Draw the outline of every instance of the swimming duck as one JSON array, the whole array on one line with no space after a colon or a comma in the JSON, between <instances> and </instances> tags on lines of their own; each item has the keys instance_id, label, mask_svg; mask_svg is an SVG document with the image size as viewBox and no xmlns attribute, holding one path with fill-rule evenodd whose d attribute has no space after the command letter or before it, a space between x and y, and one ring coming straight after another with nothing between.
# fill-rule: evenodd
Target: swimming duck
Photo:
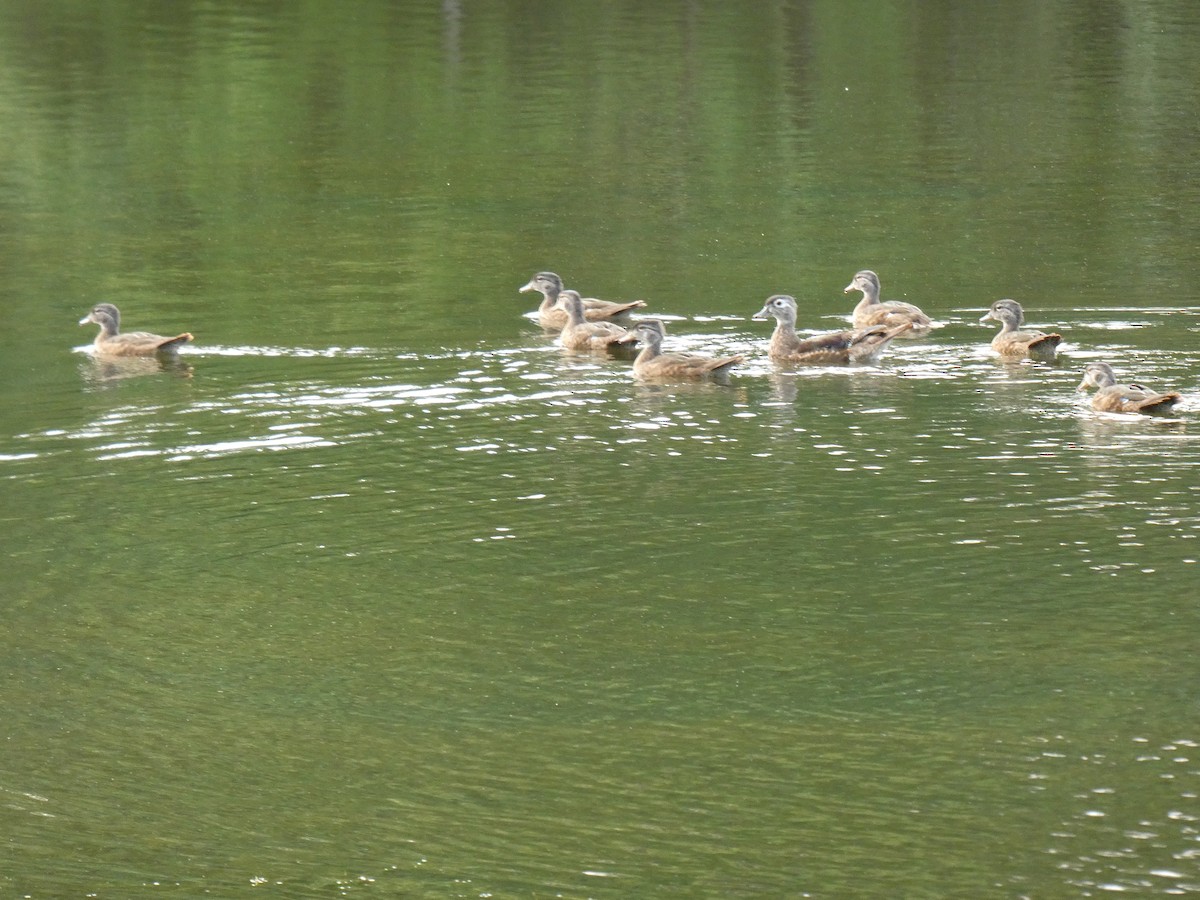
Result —
<instances>
[{"instance_id":1,"label":"swimming duck","mask_svg":"<svg viewBox=\"0 0 1200 900\"><path fill-rule=\"evenodd\" d=\"M519 292L539 291L543 296L543 300L538 309L538 322L545 328L564 328L568 321L566 311L555 304L563 288L562 278L553 272L539 272L529 282L520 288ZM583 300L585 318L589 321L603 321L647 305L641 300L620 303L588 298Z\"/></svg>"},{"instance_id":2,"label":"swimming duck","mask_svg":"<svg viewBox=\"0 0 1200 900\"><path fill-rule=\"evenodd\" d=\"M606 321L586 321L582 297L576 291L568 289L558 293L557 306L567 317L567 322L561 331L559 339L562 346L567 349L580 350L596 350L605 349L616 342L626 342L629 332L612 322Z\"/></svg>"},{"instance_id":3,"label":"swimming duck","mask_svg":"<svg viewBox=\"0 0 1200 900\"><path fill-rule=\"evenodd\" d=\"M1077 390L1083 393L1090 386L1098 389L1091 402L1093 409L1108 412L1147 413L1170 412L1173 406L1182 399L1178 392L1156 393L1138 384L1118 384L1112 367L1108 363L1094 362L1085 366L1083 379Z\"/></svg>"},{"instance_id":4,"label":"swimming duck","mask_svg":"<svg viewBox=\"0 0 1200 900\"><path fill-rule=\"evenodd\" d=\"M1062 338L1059 334L1028 330L1019 330L1024 320L1022 307L1017 301L1010 299L1002 299L993 303L989 311L981 317L980 322L985 322L989 319L1002 322L1001 330L992 338L991 347L1002 356L1012 358L1026 357L1044 361L1053 361Z\"/></svg>"},{"instance_id":5,"label":"swimming duck","mask_svg":"<svg viewBox=\"0 0 1200 900\"><path fill-rule=\"evenodd\" d=\"M145 332L119 333L120 315L118 308L110 303L102 303L93 307L87 315L80 320L79 325L94 323L101 328L94 342L94 348L97 353L113 356L152 356L162 353L175 353L181 345L193 340L191 333L183 333L173 337L167 337Z\"/></svg>"},{"instance_id":6,"label":"swimming duck","mask_svg":"<svg viewBox=\"0 0 1200 900\"><path fill-rule=\"evenodd\" d=\"M830 333L806 339L799 338L795 330L797 307L795 299L788 295L772 295L753 318L762 320L772 315L777 321L768 349L770 359L783 362L824 365L852 363L873 363L892 340L912 329L912 322L903 322L893 327L882 325Z\"/></svg>"},{"instance_id":7,"label":"swimming duck","mask_svg":"<svg viewBox=\"0 0 1200 900\"><path fill-rule=\"evenodd\" d=\"M864 295L853 310L853 325L858 328L880 325L895 327L905 321L913 327L903 335L912 338L923 336L931 330L932 324L931 318L915 305L900 301L880 301L881 284L877 274L869 269L857 272L851 282L843 291L847 294L857 290Z\"/></svg>"},{"instance_id":8,"label":"swimming duck","mask_svg":"<svg viewBox=\"0 0 1200 900\"><path fill-rule=\"evenodd\" d=\"M743 361L743 357L737 355L718 359L687 353L663 353L660 347L666 331L663 323L657 319L643 319L636 324L622 341L628 343L639 339L645 345L633 362L634 375L644 378L699 378L724 372L730 367Z\"/></svg>"}]
</instances>

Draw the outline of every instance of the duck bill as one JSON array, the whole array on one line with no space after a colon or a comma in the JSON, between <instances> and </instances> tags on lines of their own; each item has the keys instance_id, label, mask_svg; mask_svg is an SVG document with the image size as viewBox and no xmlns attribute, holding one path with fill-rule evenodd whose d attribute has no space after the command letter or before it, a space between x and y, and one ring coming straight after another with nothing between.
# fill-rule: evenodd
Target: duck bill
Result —
<instances>
[{"instance_id":1,"label":"duck bill","mask_svg":"<svg viewBox=\"0 0 1200 900\"><path fill-rule=\"evenodd\" d=\"M523 286L517 290L522 293L536 290L534 282L530 281Z\"/></svg>"},{"instance_id":2,"label":"duck bill","mask_svg":"<svg viewBox=\"0 0 1200 900\"><path fill-rule=\"evenodd\" d=\"M628 331L625 335L617 339L614 343L624 344L637 343L639 339L637 333L634 331Z\"/></svg>"},{"instance_id":3,"label":"duck bill","mask_svg":"<svg viewBox=\"0 0 1200 900\"><path fill-rule=\"evenodd\" d=\"M763 308L752 316L752 320L767 320L770 316L770 306L765 304Z\"/></svg>"},{"instance_id":4,"label":"duck bill","mask_svg":"<svg viewBox=\"0 0 1200 900\"><path fill-rule=\"evenodd\" d=\"M857 289L854 282L852 282L844 288L843 293L848 294Z\"/></svg>"},{"instance_id":5,"label":"duck bill","mask_svg":"<svg viewBox=\"0 0 1200 900\"><path fill-rule=\"evenodd\" d=\"M78 324L82 326L92 323L94 323L90 313L88 315L80 319Z\"/></svg>"},{"instance_id":6,"label":"duck bill","mask_svg":"<svg viewBox=\"0 0 1200 900\"><path fill-rule=\"evenodd\" d=\"M977 320L981 323L985 323L993 318L991 311L990 310Z\"/></svg>"}]
</instances>

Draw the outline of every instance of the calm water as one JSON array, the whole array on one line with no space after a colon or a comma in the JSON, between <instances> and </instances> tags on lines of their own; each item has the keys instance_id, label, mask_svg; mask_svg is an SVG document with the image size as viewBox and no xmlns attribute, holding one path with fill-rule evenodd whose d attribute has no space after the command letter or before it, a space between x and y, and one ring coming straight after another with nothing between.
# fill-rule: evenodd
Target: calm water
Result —
<instances>
[{"instance_id":1,"label":"calm water","mask_svg":"<svg viewBox=\"0 0 1200 900\"><path fill-rule=\"evenodd\" d=\"M1200 434L1200 231L1199 6L1185 0L1116 4L717 3L214 3L6 3L0 11L0 366L0 607L5 621L0 702L0 893L14 897L273 896L586 897L1051 897L1200 894ZM565 354L532 321L521 283L548 267L591 296L643 299L667 320L671 347L748 356L726 384L646 385L632 379L628 358ZM769 325L749 319L771 292L796 294L805 331L842 328L853 302L841 289L861 267L879 270L887 297L917 301L940 323L931 338L897 345L875 368L786 370L765 359ZM77 319L102 298L121 305L127 328L197 335L176 366L96 362ZM1172 418L1097 415L1073 388L1094 359L1185 399ZM1065 335L1056 365L998 363L978 316L999 296L1019 298L1032 325Z\"/></svg>"}]
</instances>

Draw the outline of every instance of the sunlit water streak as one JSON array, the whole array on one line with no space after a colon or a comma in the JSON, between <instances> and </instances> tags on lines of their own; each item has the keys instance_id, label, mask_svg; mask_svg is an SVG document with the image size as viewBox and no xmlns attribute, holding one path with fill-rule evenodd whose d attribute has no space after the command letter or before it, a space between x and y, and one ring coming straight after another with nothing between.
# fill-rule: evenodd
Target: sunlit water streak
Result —
<instances>
[{"instance_id":1,"label":"sunlit water streak","mask_svg":"<svg viewBox=\"0 0 1200 900\"><path fill-rule=\"evenodd\" d=\"M426 376L425 383L400 382L379 373L349 385L325 381L263 382L251 390L223 391L179 404L113 407L83 427L17 436L53 449L7 454L11 462L29 461L79 444L99 462L160 458L173 465L242 456L247 462L265 452L290 454L369 446L383 439L425 448L407 463L372 455L355 463L370 483L397 465L441 478L446 462L456 456L557 455L577 447L616 454L636 473L636 460L755 458L805 466L807 481L856 475L888 476L889 489L928 507L927 492L963 479L988 479L993 487L952 500L950 508L972 503L1026 517L1000 530L936 512L947 500L937 497L928 522L945 545L989 550L1029 546L1021 530L1085 514L1129 513L1133 508L1121 489L1087 485L1110 470L1124 484L1153 490L1165 480L1170 489L1137 502L1141 517L1185 540L1196 537L1195 489L1169 473L1196 466L1185 414L1196 402L1189 396L1175 418L1096 415L1075 390L1079 351L1069 352L1055 365L998 362L985 343L961 342L970 318L948 321L941 337L899 345L875 367L786 367L765 360L757 324L733 317L719 332L702 330L709 319L676 323L670 339L676 349L717 354L744 353L749 359L729 384L642 384L630 377L627 358L561 352L548 334L534 344L489 350L453 350L419 357L357 348L351 352L217 347L214 356L327 357ZM534 476L488 498L553 511L581 501L549 457ZM517 515L459 534L472 542L543 540L557 527L541 515ZM335 478L307 498L312 504L354 503L364 524L390 507L364 504L358 487L334 488L349 463L341 457L319 464ZM973 434L962 424L981 414L1015 417L1056 432L1043 438L1019 428L1006 436ZM1153 573L1161 563L1146 564L1134 553L1105 562L1085 540L1076 559L1096 571ZM1179 360L1169 353L1113 344L1090 353L1135 358L1142 373L1171 369ZM809 486L812 502L844 502L835 483ZM342 543L345 555L386 552L386 540ZM740 492L750 508L756 491L773 490L768 476L743 482ZM954 384L954 402L914 413L912 403L930 404ZM1049 473L1064 484L1046 497L1041 473ZM1129 468L1140 460L1155 469L1144 477ZM894 522L886 542L907 540ZM717 541L736 553L740 536ZM419 505L406 513L419 521L429 509ZM842 397L840 407L824 406L832 392ZM894 476L907 469L915 476L896 485ZM1060 573L1070 577L1078 568L1068 563ZM1123 540L1119 545L1130 551L1141 544ZM730 511L740 502L727 495Z\"/></svg>"},{"instance_id":2,"label":"sunlit water streak","mask_svg":"<svg viewBox=\"0 0 1200 900\"><path fill-rule=\"evenodd\" d=\"M546 407L595 403L605 408L613 403L612 390L628 382L627 364L602 355L564 354L553 346L551 334L537 347L516 347L494 351L461 351L425 356L385 354L365 348L212 348L187 354L193 366L206 356L238 356L346 358L383 364L392 369L461 363L465 366L440 384L396 383L381 375L359 384L299 383L259 387L166 410L154 406L112 410L86 427L40 434L91 443L104 459L158 454L173 459L274 449L324 447L356 440L356 432L329 428L334 421L359 413L392 413L399 409L428 410L445 407L461 413L523 406ZM805 384L834 377L873 386L882 378L940 381L974 379L980 402L991 408L1035 417L1139 422L1142 417L1091 413L1085 397L1065 388L1077 374L1062 363L1054 366L997 363L986 343L912 342L897 345L877 367L778 367L761 355L762 337L731 324L728 330L708 333L682 330L668 337L675 349L719 355L740 353L748 357L729 389L736 394L766 380L773 396L762 403L786 405L801 402ZM222 419L226 431L237 430L228 423L254 419L259 433L233 436L209 443L189 441L170 446L156 446L156 436L177 429L187 415ZM1111 343L1081 352L1069 344L1062 358L1073 361L1110 356L1133 362L1141 381L1150 381L1151 367L1168 373L1185 361L1163 351L1146 351ZM723 386L695 385L652 388L633 385L634 399L691 392L723 391ZM1181 414L1197 409L1197 398L1189 393L1177 409ZM490 449L492 441L481 435L459 446ZM754 419L755 411L732 412L733 418ZM357 434L361 439L379 435L378 427ZM8 455L28 460L28 451ZM1038 387L1054 387L1052 396Z\"/></svg>"}]
</instances>

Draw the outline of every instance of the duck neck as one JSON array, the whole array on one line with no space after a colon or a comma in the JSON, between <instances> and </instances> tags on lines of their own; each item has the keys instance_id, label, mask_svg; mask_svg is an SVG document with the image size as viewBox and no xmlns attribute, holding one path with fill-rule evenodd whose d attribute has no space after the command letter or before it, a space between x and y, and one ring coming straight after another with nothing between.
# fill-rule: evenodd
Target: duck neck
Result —
<instances>
[{"instance_id":1,"label":"duck neck","mask_svg":"<svg viewBox=\"0 0 1200 900\"><path fill-rule=\"evenodd\" d=\"M563 304L568 318L568 326L577 326L583 324L586 320L582 301L576 298L572 297Z\"/></svg>"},{"instance_id":2,"label":"duck neck","mask_svg":"<svg viewBox=\"0 0 1200 900\"><path fill-rule=\"evenodd\" d=\"M539 307L539 313L547 313L555 307L557 303L560 291L556 288L552 287L548 287L543 293L543 300Z\"/></svg>"},{"instance_id":3,"label":"duck neck","mask_svg":"<svg viewBox=\"0 0 1200 900\"><path fill-rule=\"evenodd\" d=\"M635 364L645 363L661 355L661 340L654 338L645 341L641 350L635 360Z\"/></svg>"},{"instance_id":4,"label":"duck neck","mask_svg":"<svg viewBox=\"0 0 1200 900\"><path fill-rule=\"evenodd\" d=\"M1005 334L1014 332L1018 330L1019 324L1018 319L1013 316L1006 316L1001 319L1001 328L1000 333Z\"/></svg>"},{"instance_id":5,"label":"duck neck","mask_svg":"<svg viewBox=\"0 0 1200 900\"><path fill-rule=\"evenodd\" d=\"M880 303L880 290L879 286L867 280L862 287L863 299L858 303L858 308L866 308Z\"/></svg>"},{"instance_id":6,"label":"duck neck","mask_svg":"<svg viewBox=\"0 0 1200 900\"><path fill-rule=\"evenodd\" d=\"M771 339L772 346L783 347L791 346L799 342L795 329L795 323L793 318L779 317Z\"/></svg>"}]
</instances>

